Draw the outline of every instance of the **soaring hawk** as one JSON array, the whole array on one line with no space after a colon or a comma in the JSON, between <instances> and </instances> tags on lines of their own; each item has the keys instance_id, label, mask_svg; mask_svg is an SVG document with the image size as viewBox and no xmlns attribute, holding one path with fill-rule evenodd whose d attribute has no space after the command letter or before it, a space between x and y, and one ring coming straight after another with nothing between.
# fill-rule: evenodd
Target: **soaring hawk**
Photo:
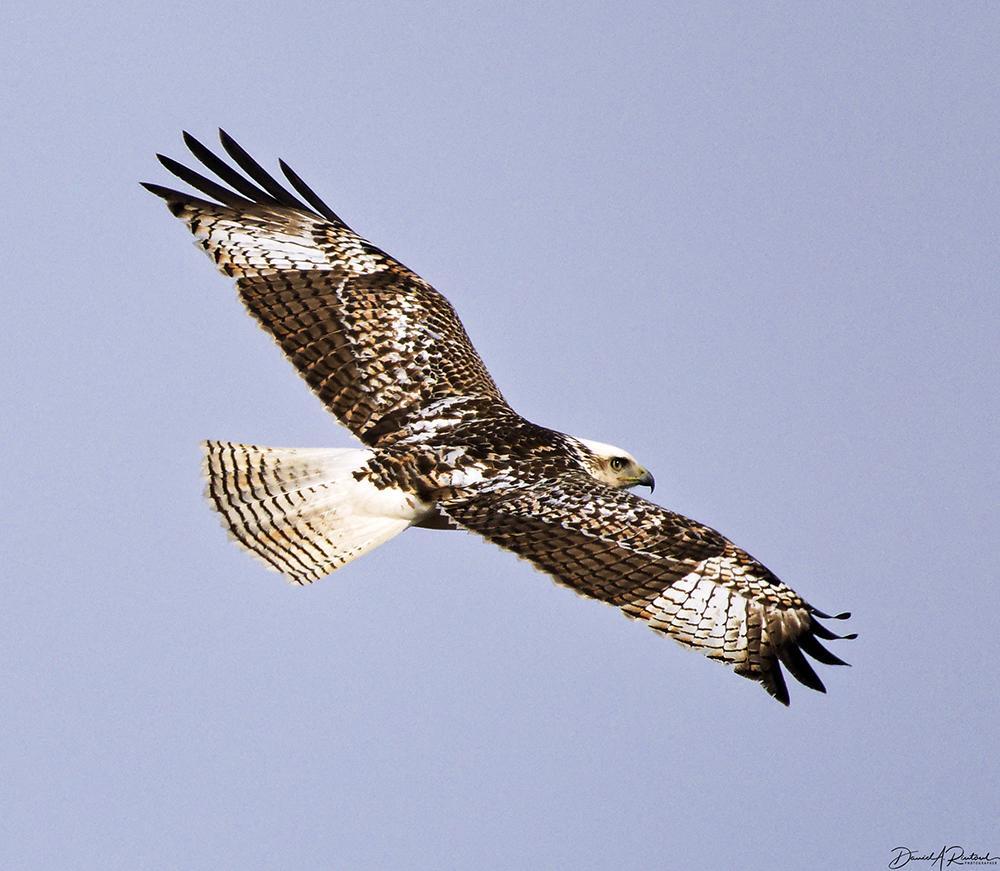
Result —
<instances>
[{"instance_id":1,"label":"soaring hawk","mask_svg":"<svg viewBox=\"0 0 1000 871\"><path fill-rule=\"evenodd\" d=\"M503 398L449 302L422 278L354 232L281 160L280 167L294 194L261 167L222 130L220 143L239 171L187 133L183 137L193 156L218 178L217 182L167 157L157 155L166 168L209 199L145 183L185 223L222 272L234 278L245 307L272 336L321 401L366 447L354 449L284 449L215 441L204 442L208 497L234 539L268 566L300 585L323 577L412 526L469 530L518 555L580 594L617 606L626 614L758 682L782 704L789 700L781 664L805 686L826 691L803 652L823 664L845 665L817 640L840 638L817 620L831 618L812 607L764 566L713 529L636 496L628 488L655 483L651 474L626 450L538 426L517 414Z\"/></svg>"}]
</instances>

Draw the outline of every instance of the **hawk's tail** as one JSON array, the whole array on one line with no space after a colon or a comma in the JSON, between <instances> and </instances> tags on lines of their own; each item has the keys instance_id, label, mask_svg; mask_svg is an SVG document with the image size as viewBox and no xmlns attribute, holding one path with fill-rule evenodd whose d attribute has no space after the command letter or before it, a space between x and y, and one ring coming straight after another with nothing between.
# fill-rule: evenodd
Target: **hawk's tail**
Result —
<instances>
[{"instance_id":1,"label":"hawk's tail","mask_svg":"<svg viewBox=\"0 0 1000 871\"><path fill-rule=\"evenodd\" d=\"M206 440L203 467L207 482L206 494L234 540L268 566L301 585L317 580L397 535L422 516L421 506L409 495L393 488L378 489L362 472L375 453L367 449L284 449Z\"/></svg>"}]
</instances>

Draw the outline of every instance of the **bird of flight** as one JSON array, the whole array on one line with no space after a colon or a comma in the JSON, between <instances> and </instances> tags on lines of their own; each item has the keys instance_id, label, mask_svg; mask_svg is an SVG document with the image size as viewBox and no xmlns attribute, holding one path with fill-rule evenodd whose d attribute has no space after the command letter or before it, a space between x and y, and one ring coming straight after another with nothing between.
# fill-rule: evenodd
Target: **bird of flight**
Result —
<instances>
[{"instance_id":1,"label":"bird of flight","mask_svg":"<svg viewBox=\"0 0 1000 871\"><path fill-rule=\"evenodd\" d=\"M617 606L626 614L758 682L782 704L790 701L781 665L808 688L826 690L804 654L827 665L845 665L819 641L841 638L818 621L832 618L809 605L763 565L713 529L637 496L628 488L654 485L653 475L625 450L532 424L509 407L469 339L451 304L422 278L354 232L282 160L278 163L294 194L272 176L222 130L221 145L238 170L187 133L183 136L190 151L219 181L213 180L167 157L157 156L168 170L209 199L144 182L191 231L222 273L235 278L240 298L325 405L366 447L350 449L285 449L216 441L204 442L208 497L234 539L269 567L302 585L323 577L412 526L469 530L518 555L580 594Z\"/></svg>"}]
</instances>

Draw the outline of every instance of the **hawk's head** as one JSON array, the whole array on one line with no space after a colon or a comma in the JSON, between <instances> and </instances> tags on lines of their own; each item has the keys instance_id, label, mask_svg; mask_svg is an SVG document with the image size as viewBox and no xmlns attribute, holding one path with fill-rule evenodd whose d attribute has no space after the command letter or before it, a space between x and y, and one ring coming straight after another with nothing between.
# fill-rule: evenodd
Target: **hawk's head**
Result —
<instances>
[{"instance_id":1,"label":"hawk's head","mask_svg":"<svg viewBox=\"0 0 1000 871\"><path fill-rule=\"evenodd\" d=\"M616 489L627 488L639 485L648 486L652 494L655 484L652 474L646 469L629 453L618 447L591 440L580 438L576 440L586 448L590 455L587 459L588 470L597 480Z\"/></svg>"}]
</instances>

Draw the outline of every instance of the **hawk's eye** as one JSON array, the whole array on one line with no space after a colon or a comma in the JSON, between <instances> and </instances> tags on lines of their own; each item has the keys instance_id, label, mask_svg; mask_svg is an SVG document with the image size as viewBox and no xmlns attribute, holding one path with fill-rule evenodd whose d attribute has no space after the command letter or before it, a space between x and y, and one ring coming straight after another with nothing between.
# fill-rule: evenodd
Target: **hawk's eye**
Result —
<instances>
[{"instance_id":1,"label":"hawk's eye","mask_svg":"<svg viewBox=\"0 0 1000 871\"><path fill-rule=\"evenodd\" d=\"M611 468L615 471L621 471L627 466L628 462L625 458L619 457L615 457L611 459L610 464Z\"/></svg>"}]
</instances>

